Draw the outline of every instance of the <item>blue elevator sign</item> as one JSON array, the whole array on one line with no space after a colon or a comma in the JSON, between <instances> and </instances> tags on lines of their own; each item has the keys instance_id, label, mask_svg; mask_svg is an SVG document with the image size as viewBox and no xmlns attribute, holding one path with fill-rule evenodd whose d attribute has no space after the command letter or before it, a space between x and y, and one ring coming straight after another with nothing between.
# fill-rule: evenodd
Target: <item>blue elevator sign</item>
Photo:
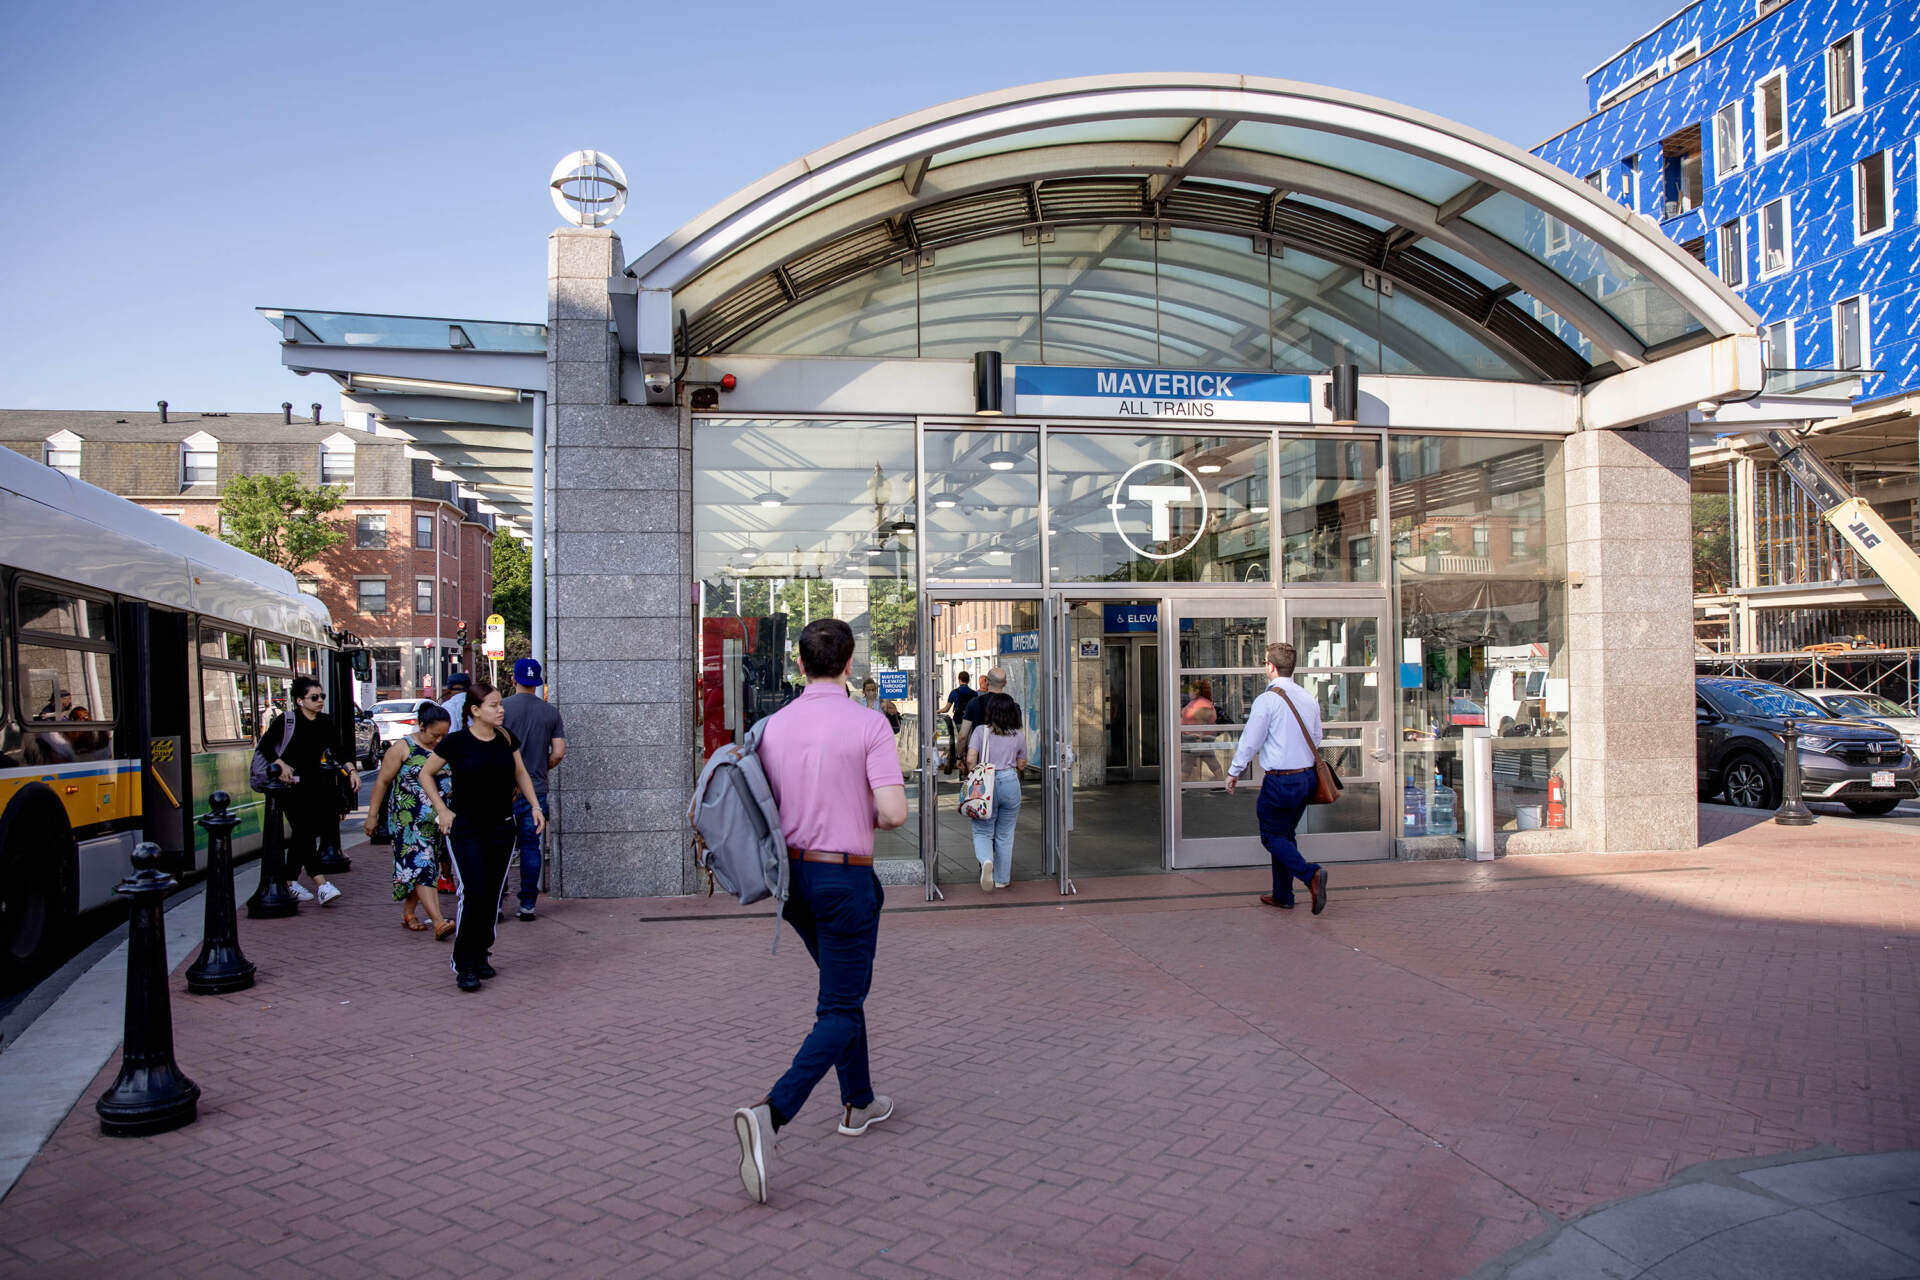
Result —
<instances>
[{"instance_id":1,"label":"blue elevator sign","mask_svg":"<svg viewBox=\"0 0 1920 1280\"><path fill-rule=\"evenodd\" d=\"M1308 422L1311 381L1307 375L1292 374L1056 366L1014 366L1016 413L1157 419L1210 419L1300 423Z\"/></svg>"}]
</instances>

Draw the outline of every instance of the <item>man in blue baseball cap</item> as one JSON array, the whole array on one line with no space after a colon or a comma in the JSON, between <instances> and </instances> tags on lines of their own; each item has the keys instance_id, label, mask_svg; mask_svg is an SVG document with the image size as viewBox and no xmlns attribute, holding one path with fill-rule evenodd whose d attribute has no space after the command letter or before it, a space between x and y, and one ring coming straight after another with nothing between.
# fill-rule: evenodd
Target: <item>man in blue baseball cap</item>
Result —
<instances>
[{"instance_id":1,"label":"man in blue baseball cap","mask_svg":"<svg viewBox=\"0 0 1920 1280\"><path fill-rule=\"evenodd\" d=\"M547 816L548 771L560 764L567 750L562 714L540 694L545 675L538 659L520 658L513 664L514 693L504 701L505 726L516 741L537 796L542 816ZM518 920L534 921L543 859L543 833L534 823L532 807L522 798L516 795L513 809L519 832L520 874Z\"/></svg>"}]
</instances>

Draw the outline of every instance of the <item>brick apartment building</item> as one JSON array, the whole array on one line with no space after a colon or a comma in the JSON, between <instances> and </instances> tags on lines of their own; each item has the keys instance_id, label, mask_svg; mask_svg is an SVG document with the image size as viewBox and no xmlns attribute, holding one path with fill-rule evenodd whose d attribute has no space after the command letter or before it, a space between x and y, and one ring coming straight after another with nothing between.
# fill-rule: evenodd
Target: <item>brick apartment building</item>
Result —
<instances>
[{"instance_id":1,"label":"brick apartment building","mask_svg":"<svg viewBox=\"0 0 1920 1280\"><path fill-rule=\"evenodd\" d=\"M217 529L220 489L234 475L294 473L305 484L329 483L346 489L337 517L349 536L300 571L302 586L323 600L337 630L350 632L373 650L378 697L437 696L453 668L474 670L492 601L492 520L456 495L454 483L433 478L431 461L407 457L405 441L321 420L318 405L312 415L224 413L0 410L0 444L196 528Z\"/></svg>"}]
</instances>

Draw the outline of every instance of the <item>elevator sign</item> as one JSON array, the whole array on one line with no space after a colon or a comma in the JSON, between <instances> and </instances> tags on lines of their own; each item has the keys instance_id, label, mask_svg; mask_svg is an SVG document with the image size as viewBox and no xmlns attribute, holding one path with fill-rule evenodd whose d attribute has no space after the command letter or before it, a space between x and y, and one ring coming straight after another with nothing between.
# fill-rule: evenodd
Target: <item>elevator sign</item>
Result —
<instances>
[{"instance_id":1,"label":"elevator sign","mask_svg":"<svg viewBox=\"0 0 1920 1280\"><path fill-rule=\"evenodd\" d=\"M1310 380L1307 375L1266 373L1055 366L1014 366L1015 413L1046 414L1150 420L1229 420L1293 423L1309 422Z\"/></svg>"}]
</instances>

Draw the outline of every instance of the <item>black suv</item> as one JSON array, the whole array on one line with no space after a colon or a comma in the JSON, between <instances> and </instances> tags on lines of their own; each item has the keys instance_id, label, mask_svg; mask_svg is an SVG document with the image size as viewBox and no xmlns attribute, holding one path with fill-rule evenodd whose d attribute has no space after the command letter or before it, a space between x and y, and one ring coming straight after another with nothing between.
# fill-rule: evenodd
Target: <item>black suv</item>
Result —
<instances>
[{"instance_id":1,"label":"black suv","mask_svg":"<svg viewBox=\"0 0 1920 1280\"><path fill-rule=\"evenodd\" d=\"M1806 696L1772 682L1732 677L1696 678L1697 785L1704 800L1724 792L1729 804L1764 809L1778 808L1782 795L1784 756L1781 734L1789 718L1798 728L1803 800L1841 802L1856 814L1875 816L1891 812L1901 800L1920 796L1920 769L1895 731L1869 722L1836 718Z\"/></svg>"}]
</instances>

